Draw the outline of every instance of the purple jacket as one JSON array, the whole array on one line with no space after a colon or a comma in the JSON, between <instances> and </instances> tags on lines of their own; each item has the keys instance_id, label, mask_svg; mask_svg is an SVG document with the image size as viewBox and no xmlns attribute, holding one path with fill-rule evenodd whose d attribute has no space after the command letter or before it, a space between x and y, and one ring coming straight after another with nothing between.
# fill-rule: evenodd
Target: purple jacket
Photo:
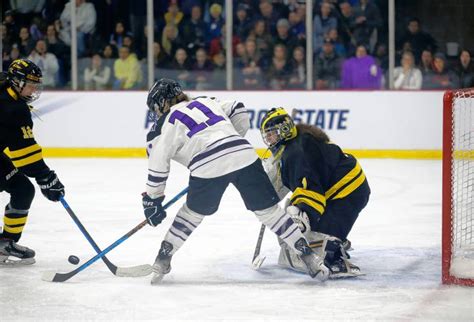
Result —
<instances>
[{"instance_id":1,"label":"purple jacket","mask_svg":"<svg viewBox=\"0 0 474 322\"><path fill-rule=\"evenodd\" d=\"M341 88L352 89L381 89L381 84L382 72L380 68L376 63L372 56L367 55L367 56L361 58L353 57L345 61L342 68L341 83ZM372 75L371 71L376 70L375 76Z\"/></svg>"}]
</instances>

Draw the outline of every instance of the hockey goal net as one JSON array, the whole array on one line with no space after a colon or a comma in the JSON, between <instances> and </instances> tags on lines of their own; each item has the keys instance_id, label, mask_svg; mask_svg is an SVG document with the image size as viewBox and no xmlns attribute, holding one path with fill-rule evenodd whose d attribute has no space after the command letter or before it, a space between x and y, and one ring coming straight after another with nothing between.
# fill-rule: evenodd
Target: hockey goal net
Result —
<instances>
[{"instance_id":1,"label":"hockey goal net","mask_svg":"<svg viewBox=\"0 0 474 322\"><path fill-rule=\"evenodd\" d=\"M444 284L456 284L474 286L474 152L474 88L447 91L444 96L443 125L443 192L442 245L442 279Z\"/></svg>"}]
</instances>

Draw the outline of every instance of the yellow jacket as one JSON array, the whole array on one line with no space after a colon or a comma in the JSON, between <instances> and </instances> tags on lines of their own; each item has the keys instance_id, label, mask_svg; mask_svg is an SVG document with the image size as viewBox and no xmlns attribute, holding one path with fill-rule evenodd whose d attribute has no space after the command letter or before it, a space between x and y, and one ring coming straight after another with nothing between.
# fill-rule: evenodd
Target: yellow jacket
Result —
<instances>
[{"instance_id":1,"label":"yellow jacket","mask_svg":"<svg viewBox=\"0 0 474 322\"><path fill-rule=\"evenodd\" d=\"M125 80L125 82L121 87L125 89L129 89L133 87L142 80L142 76L140 67L139 63L135 54L130 54L125 60L117 59L114 64L114 69L115 77L121 80Z\"/></svg>"}]
</instances>

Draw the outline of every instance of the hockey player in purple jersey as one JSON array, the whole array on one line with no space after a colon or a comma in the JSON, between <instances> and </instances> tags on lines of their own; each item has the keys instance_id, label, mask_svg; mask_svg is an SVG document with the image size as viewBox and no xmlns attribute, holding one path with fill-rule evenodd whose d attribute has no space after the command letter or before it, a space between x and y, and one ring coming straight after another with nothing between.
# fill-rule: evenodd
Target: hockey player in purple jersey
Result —
<instances>
[{"instance_id":1,"label":"hockey player in purple jersey","mask_svg":"<svg viewBox=\"0 0 474 322\"><path fill-rule=\"evenodd\" d=\"M256 217L299 255L305 264L311 277L323 280L328 279L329 271L321 259L312 251L298 227L278 204L279 199L254 149L244 137L249 127L249 117L243 104L236 101L219 101L213 98L203 97L192 99L182 92L180 85L176 81L168 79L159 79L149 91L147 103L150 110L156 113L157 120L148 134L147 143L149 158L148 179L142 201L145 215L150 225L157 226L167 216L162 204L164 198L166 182L170 171L170 163L172 159L186 166L190 170L189 189L186 202L178 212L162 243L153 267L154 274L152 284L159 283L171 269L170 263L172 257L206 216L211 215L217 211L224 192L231 182L240 193L247 208L255 213Z\"/></svg>"}]
</instances>

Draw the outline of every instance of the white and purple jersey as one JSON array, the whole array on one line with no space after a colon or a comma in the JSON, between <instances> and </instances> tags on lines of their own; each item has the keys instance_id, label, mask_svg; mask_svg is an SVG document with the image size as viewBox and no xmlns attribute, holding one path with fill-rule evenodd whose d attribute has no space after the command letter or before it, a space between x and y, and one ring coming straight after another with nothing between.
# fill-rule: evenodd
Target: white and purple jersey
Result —
<instances>
[{"instance_id":1,"label":"white and purple jersey","mask_svg":"<svg viewBox=\"0 0 474 322\"><path fill-rule=\"evenodd\" d=\"M170 168L170 163L172 159L188 167L193 177L210 178L222 176L245 167L256 161L258 157L252 145L243 137L249 128L250 124L246 109L242 103L235 101L219 101L213 98L201 97L188 101L184 101L171 107L170 112L158 119L148 134L147 139L147 151L149 156L148 169L148 180L146 186L146 193L154 198L163 195Z\"/></svg>"}]
</instances>

